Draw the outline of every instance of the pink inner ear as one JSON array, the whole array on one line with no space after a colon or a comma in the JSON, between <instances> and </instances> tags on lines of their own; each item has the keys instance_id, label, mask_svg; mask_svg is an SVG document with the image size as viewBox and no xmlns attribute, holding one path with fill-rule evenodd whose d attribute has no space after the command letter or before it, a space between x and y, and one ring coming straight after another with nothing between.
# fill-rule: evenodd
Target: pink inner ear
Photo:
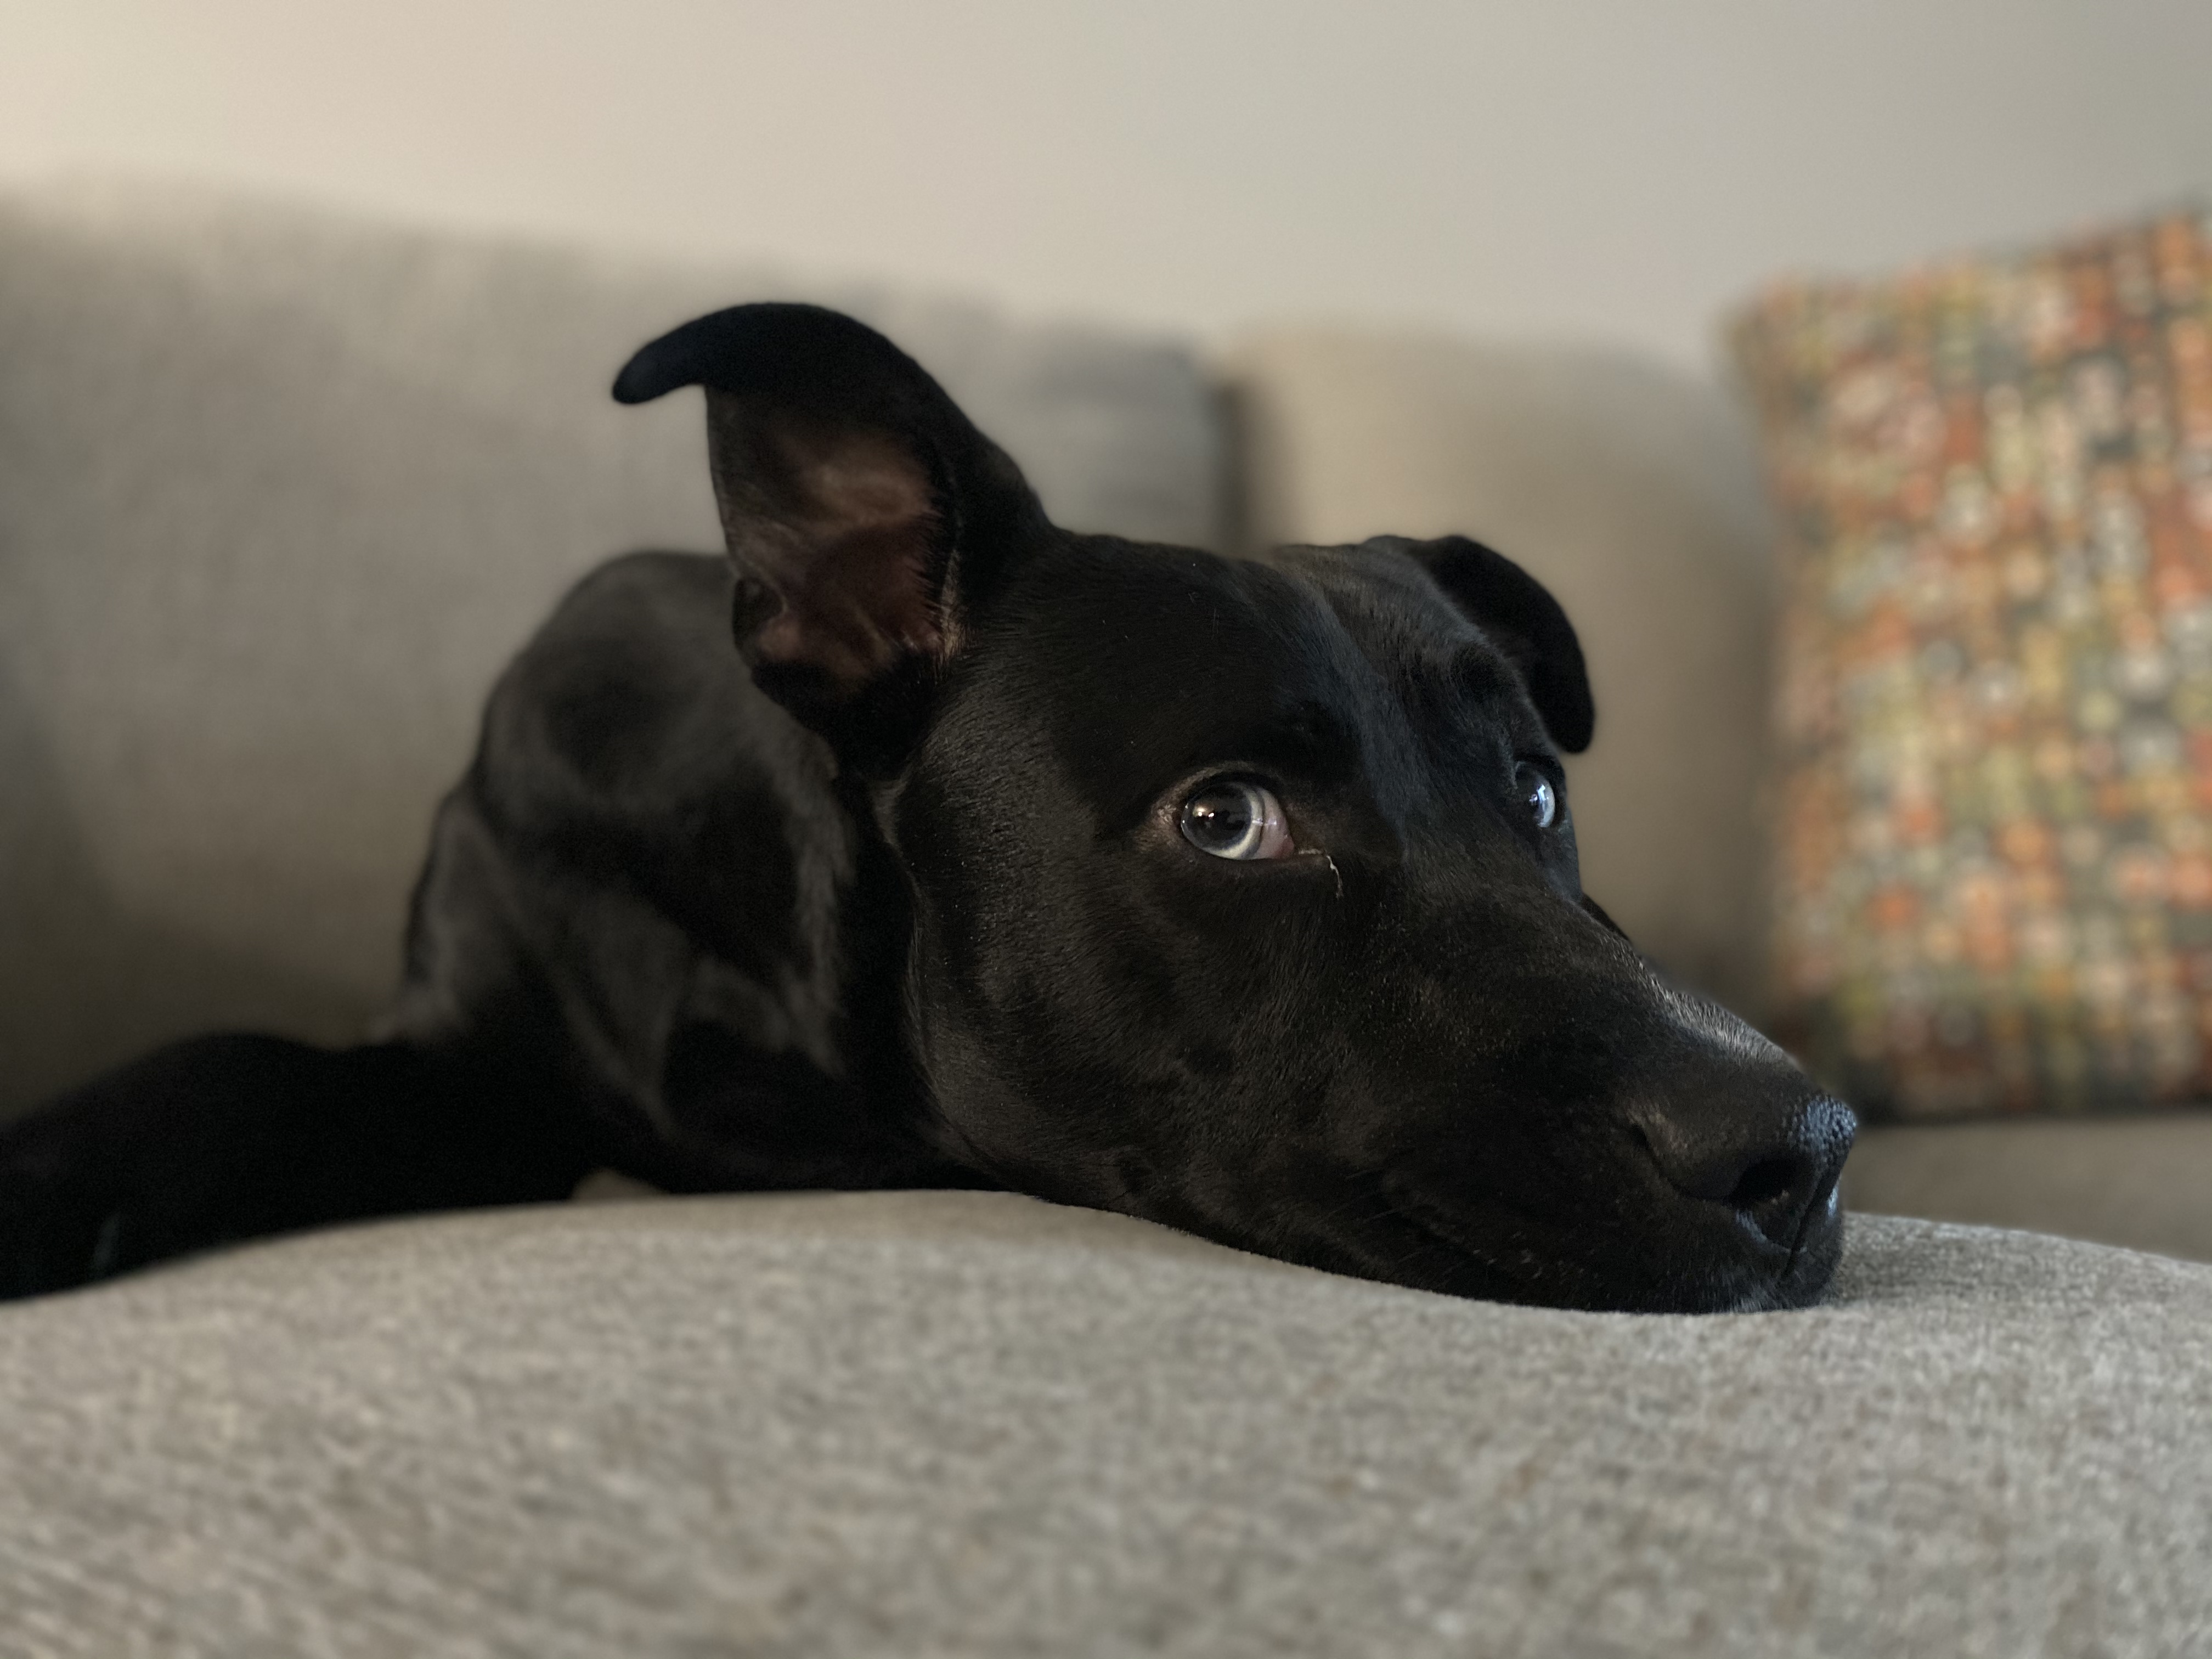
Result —
<instances>
[{"instance_id":1,"label":"pink inner ear","mask_svg":"<svg viewBox=\"0 0 2212 1659\"><path fill-rule=\"evenodd\" d=\"M710 393L716 491L732 555L776 591L784 606L754 639L756 661L811 666L853 691L914 655L941 655L945 639L937 613L933 560L939 519L927 476L906 445L888 432L744 406L743 399Z\"/></svg>"}]
</instances>

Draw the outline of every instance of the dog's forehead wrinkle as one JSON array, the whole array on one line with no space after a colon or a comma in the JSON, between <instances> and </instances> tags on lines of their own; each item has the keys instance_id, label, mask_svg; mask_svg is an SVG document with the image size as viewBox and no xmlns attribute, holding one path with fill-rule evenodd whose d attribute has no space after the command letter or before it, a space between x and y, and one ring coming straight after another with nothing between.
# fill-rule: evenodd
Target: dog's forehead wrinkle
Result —
<instances>
[{"instance_id":1,"label":"dog's forehead wrinkle","mask_svg":"<svg viewBox=\"0 0 2212 1659\"><path fill-rule=\"evenodd\" d=\"M1446 599L1427 575L1403 555L1369 547L1319 547L1298 545L1277 549L1261 562L1290 575L1322 602L1351 638L1388 674L1395 673L1410 651L1418 657L1480 636L1472 622Z\"/></svg>"},{"instance_id":2,"label":"dog's forehead wrinkle","mask_svg":"<svg viewBox=\"0 0 2212 1659\"><path fill-rule=\"evenodd\" d=\"M1428 770L1425 743L1402 688L1396 681L1394 659L1375 614L1350 601L1343 590L1309 580L1300 583L1310 597L1310 630L1316 647L1326 652L1328 680L1337 691L1363 761L1363 769L1375 806L1393 823L1401 822L1414 811L1425 791L1423 781Z\"/></svg>"},{"instance_id":3,"label":"dog's forehead wrinkle","mask_svg":"<svg viewBox=\"0 0 2212 1659\"><path fill-rule=\"evenodd\" d=\"M1289 546L1275 550L1267 562L1296 574L1327 607L1339 630L1407 715L1405 728L1413 745L1451 769L1468 755L1456 746L1475 737L1485 749L1550 752L1552 747L1512 654L1445 596L1425 570L1389 542L1342 547Z\"/></svg>"},{"instance_id":4,"label":"dog's forehead wrinkle","mask_svg":"<svg viewBox=\"0 0 2212 1659\"><path fill-rule=\"evenodd\" d=\"M1451 745L1464 736L1465 710L1447 713L1467 684L1459 665L1466 653L1487 649L1464 617L1443 600L1425 575L1403 557L1371 549L1293 547L1279 549L1267 562L1289 578L1306 598L1316 642L1325 644L1334 678L1349 696L1378 795L1376 805L1394 817L1407 811L1433 788L1433 773L1440 757L1449 771L1460 758ZM1489 683L1503 691L1516 686L1501 658Z\"/></svg>"},{"instance_id":5,"label":"dog's forehead wrinkle","mask_svg":"<svg viewBox=\"0 0 2212 1659\"><path fill-rule=\"evenodd\" d=\"M1364 776L1381 805L1397 799L1418 754L1399 714L1400 697L1370 648L1358 639L1325 586L1303 570L1267 562L1179 550L1137 548L1087 538L1036 572L978 641L975 680L986 683L992 718L1015 726L1041 722L1056 734L1055 749L1070 775L1096 776L1115 801L1144 785L1163 788L1191 767L1239 762L1329 777Z\"/></svg>"}]
</instances>

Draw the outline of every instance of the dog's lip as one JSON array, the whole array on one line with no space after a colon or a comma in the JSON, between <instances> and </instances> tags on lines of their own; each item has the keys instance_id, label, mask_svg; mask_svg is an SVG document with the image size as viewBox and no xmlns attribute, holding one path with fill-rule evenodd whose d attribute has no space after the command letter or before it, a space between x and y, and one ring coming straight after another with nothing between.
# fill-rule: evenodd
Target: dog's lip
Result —
<instances>
[{"instance_id":1,"label":"dog's lip","mask_svg":"<svg viewBox=\"0 0 2212 1659\"><path fill-rule=\"evenodd\" d=\"M1544 1297L1547 1276L1541 1267L1512 1261L1468 1236L1460 1211L1431 1198L1404 1181L1387 1181L1381 1189L1390 1212L1425 1237L1492 1275L1507 1293L1547 1305L1564 1305ZM1808 1243L1830 1231L1838 1218L1838 1206L1833 1188L1820 1204L1810 1206L1791 1244L1784 1249L1747 1226L1752 1258L1740 1265L1753 1271L1741 1293L1727 1304L1696 1310L1713 1313L1765 1311L1800 1305L1793 1293ZM1553 1234L1562 1231L1555 1222L1500 1200L1489 1206L1526 1225ZM1587 1266L1580 1261L1562 1261L1576 1269L1577 1278L1588 1274Z\"/></svg>"},{"instance_id":2,"label":"dog's lip","mask_svg":"<svg viewBox=\"0 0 2212 1659\"><path fill-rule=\"evenodd\" d=\"M1389 1194L1390 1212L1458 1254L1472 1259L1487 1269L1509 1277L1517 1277L1504 1263L1460 1236L1456 1229L1450 1225L1449 1218L1439 1212L1436 1207L1403 1193L1393 1192Z\"/></svg>"},{"instance_id":3,"label":"dog's lip","mask_svg":"<svg viewBox=\"0 0 2212 1659\"><path fill-rule=\"evenodd\" d=\"M1539 1292L1544 1276L1541 1267L1511 1262L1467 1236L1455 1211L1431 1199L1403 1181L1386 1181L1381 1188L1389 1212L1446 1249L1498 1279L1504 1287L1534 1295ZM1533 1213L1501 1202L1495 1207L1515 1219L1547 1231L1553 1231L1552 1224Z\"/></svg>"}]
</instances>

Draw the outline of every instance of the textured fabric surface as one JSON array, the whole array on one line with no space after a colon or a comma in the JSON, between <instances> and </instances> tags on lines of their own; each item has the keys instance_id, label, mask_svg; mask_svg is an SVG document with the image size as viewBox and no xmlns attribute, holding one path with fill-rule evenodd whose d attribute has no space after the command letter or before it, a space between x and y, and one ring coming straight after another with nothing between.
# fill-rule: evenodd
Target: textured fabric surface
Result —
<instances>
[{"instance_id":1,"label":"textured fabric surface","mask_svg":"<svg viewBox=\"0 0 2212 1659\"><path fill-rule=\"evenodd\" d=\"M1735 337L1765 428L1790 562L1781 661L1778 962L1790 1035L1860 1105L1913 1116L2138 1108L2212 1091L2212 220L2180 215L2008 257L1959 260L1883 282L1793 285L1771 293L1742 319Z\"/></svg>"},{"instance_id":2,"label":"textured fabric surface","mask_svg":"<svg viewBox=\"0 0 2212 1659\"><path fill-rule=\"evenodd\" d=\"M2212 1262L2212 1110L2195 1109L2133 1117L1887 1126L1863 1130L1844 1173L1843 1187L1849 1205L1876 1212L1995 1226L2020 1227Z\"/></svg>"},{"instance_id":3,"label":"textured fabric surface","mask_svg":"<svg viewBox=\"0 0 2212 1659\"><path fill-rule=\"evenodd\" d=\"M0 1315L0 1649L33 1655L770 1655L1616 1656L2168 1656L2212 1653L2212 1268L2035 1237L1859 1218L1834 1304L1807 1313L1702 1318L1579 1315L1461 1302L1270 1264L1141 1224L1000 1195L876 1194L577 1206L379 1226L283 1243Z\"/></svg>"},{"instance_id":4,"label":"textured fabric surface","mask_svg":"<svg viewBox=\"0 0 2212 1659\"><path fill-rule=\"evenodd\" d=\"M0 1110L169 1035L234 1024L333 1041L351 1038L394 984L404 904L436 799L463 766L490 678L566 584L596 561L638 546L719 546L696 392L636 410L615 406L607 386L633 348L690 315L749 298L815 297L872 319L915 353L1024 465L1054 514L1073 527L1203 544L1216 533L1218 437L1209 392L1189 356L1171 344L1072 328L1012 325L978 309L875 291L823 292L761 269L670 265L392 231L301 213L125 187L38 190L0 198Z\"/></svg>"},{"instance_id":5,"label":"textured fabric surface","mask_svg":"<svg viewBox=\"0 0 2212 1659\"><path fill-rule=\"evenodd\" d=\"M1584 645L1599 715L1593 748L1567 763L1586 887L1643 947L1675 973L1754 1016L1763 998L1766 915L1756 797L1765 742L1771 629L1766 522L1751 439L1718 390L1626 355L1310 328L1245 340L1228 362L1246 433L1253 538L1334 543L1382 534L1466 533L1492 544L1544 581L1563 603Z\"/></svg>"}]
</instances>

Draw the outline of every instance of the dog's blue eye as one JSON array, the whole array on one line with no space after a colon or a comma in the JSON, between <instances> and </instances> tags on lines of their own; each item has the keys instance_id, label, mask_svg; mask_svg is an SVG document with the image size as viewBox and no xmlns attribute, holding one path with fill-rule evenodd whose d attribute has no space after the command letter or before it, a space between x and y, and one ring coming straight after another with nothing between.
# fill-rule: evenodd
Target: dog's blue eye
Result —
<instances>
[{"instance_id":1,"label":"dog's blue eye","mask_svg":"<svg viewBox=\"0 0 2212 1659\"><path fill-rule=\"evenodd\" d=\"M1557 798L1553 785L1536 767L1524 763L1516 769L1516 787L1538 830L1549 829L1557 816Z\"/></svg>"},{"instance_id":2,"label":"dog's blue eye","mask_svg":"<svg viewBox=\"0 0 2212 1659\"><path fill-rule=\"evenodd\" d=\"M1270 790L1248 781L1224 780L1205 785L1185 801L1179 814L1180 830L1189 844L1214 857L1241 861L1285 857L1294 851L1281 803Z\"/></svg>"}]
</instances>

